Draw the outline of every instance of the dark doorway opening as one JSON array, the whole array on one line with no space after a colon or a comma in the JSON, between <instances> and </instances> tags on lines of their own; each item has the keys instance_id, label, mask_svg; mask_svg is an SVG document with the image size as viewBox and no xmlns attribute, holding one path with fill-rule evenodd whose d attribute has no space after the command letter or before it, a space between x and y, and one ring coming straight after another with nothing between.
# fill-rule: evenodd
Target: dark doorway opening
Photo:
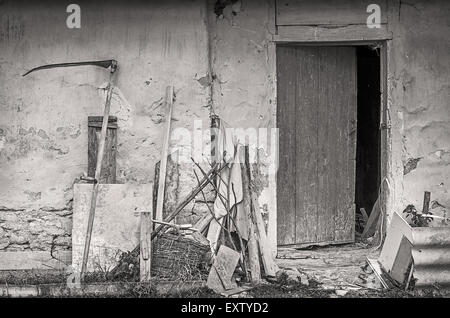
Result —
<instances>
[{"instance_id":1,"label":"dark doorway opening","mask_svg":"<svg viewBox=\"0 0 450 318\"><path fill-rule=\"evenodd\" d=\"M380 152L381 145L380 132L380 109L381 101L380 78L380 50L369 47L359 46L357 49L357 140L356 163L355 197L356 211L356 232L361 233L364 222L357 222L364 218L360 208L363 208L369 216L373 206L377 199L380 183Z\"/></svg>"}]
</instances>

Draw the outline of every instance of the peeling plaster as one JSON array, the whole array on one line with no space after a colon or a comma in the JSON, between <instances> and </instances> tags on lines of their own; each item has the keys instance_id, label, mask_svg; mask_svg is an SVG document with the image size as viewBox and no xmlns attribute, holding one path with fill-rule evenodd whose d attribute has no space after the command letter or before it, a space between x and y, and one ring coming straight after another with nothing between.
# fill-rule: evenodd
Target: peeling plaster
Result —
<instances>
[{"instance_id":1,"label":"peeling plaster","mask_svg":"<svg viewBox=\"0 0 450 318\"><path fill-rule=\"evenodd\" d=\"M417 168L417 165L420 160L424 158L409 158L405 164L404 165L404 169L403 174L406 175L412 171L413 170Z\"/></svg>"},{"instance_id":2,"label":"peeling plaster","mask_svg":"<svg viewBox=\"0 0 450 318\"><path fill-rule=\"evenodd\" d=\"M111 103L111 115L118 116L117 181L121 183L147 183L153 180L154 167L161 151L163 130L160 124L165 120L162 106L166 85L174 85L177 95L174 110L174 126L191 126L194 119L208 119L209 111L203 107L210 99L209 89L193 79L199 74L209 74L207 49L208 37L204 22L205 12L198 9L204 6L204 0L193 0L188 3L183 1L160 4L151 2L127 7L127 14L117 15L117 19L108 19L112 14L116 15L118 6L112 5L99 12L88 7L84 16L85 21L103 21L92 25L88 32L81 30L76 40L67 36L67 28L54 28L61 10L51 4L44 9L25 6L19 13L14 6L5 7L5 13L15 25L14 30L0 23L0 61L1 65L0 82L0 177L0 224L12 229L0 228L0 249L13 250L48 250L52 244L61 244L70 249L70 236L72 188L74 180L87 170L87 116L102 116L108 74L103 69L90 67L51 70L33 74L25 79L20 75L32 66L61 61L61 55L68 61L108 56L113 56L120 62ZM17 216L15 227L3 219L11 218ZM118 41L112 49L110 39L112 33ZM184 181L186 188L194 184L192 177ZM36 24L35 19L46 22ZM52 35L45 38L42 34Z\"/></svg>"}]
</instances>

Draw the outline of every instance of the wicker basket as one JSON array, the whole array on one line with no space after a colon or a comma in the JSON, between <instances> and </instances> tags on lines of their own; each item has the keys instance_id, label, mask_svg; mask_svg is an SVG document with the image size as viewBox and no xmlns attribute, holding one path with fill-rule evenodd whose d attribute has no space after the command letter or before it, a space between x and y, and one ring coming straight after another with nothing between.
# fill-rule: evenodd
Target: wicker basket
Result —
<instances>
[{"instance_id":1,"label":"wicker basket","mask_svg":"<svg viewBox=\"0 0 450 318\"><path fill-rule=\"evenodd\" d=\"M152 276L156 278L185 281L206 279L208 272L206 266L208 255L210 251L209 245L206 245L185 237L181 235L177 235L165 233L157 236L152 245Z\"/></svg>"}]
</instances>

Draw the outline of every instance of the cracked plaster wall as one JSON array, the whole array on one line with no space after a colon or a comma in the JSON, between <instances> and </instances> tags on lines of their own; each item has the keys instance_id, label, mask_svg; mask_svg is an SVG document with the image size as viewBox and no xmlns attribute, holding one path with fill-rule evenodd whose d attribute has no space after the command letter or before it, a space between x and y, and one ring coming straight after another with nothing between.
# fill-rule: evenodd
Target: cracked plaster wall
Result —
<instances>
[{"instance_id":1,"label":"cracked plaster wall","mask_svg":"<svg viewBox=\"0 0 450 318\"><path fill-rule=\"evenodd\" d=\"M424 191L431 191L431 199L438 202L449 210L450 206L450 55L450 2L434 0L430 1L418 0L414 1L394 1L389 5L393 11L389 19L389 26L393 33L393 40L389 43L388 64L388 105L390 109L392 141L391 177L393 181L393 210L400 212L409 204L413 204L421 211Z\"/></svg>"},{"instance_id":2,"label":"cracked plaster wall","mask_svg":"<svg viewBox=\"0 0 450 318\"><path fill-rule=\"evenodd\" d=\"M205 24L205 7L202 0L187 1L130 1L125 5L110 1L107 6L97 1L82 4L82 29L67 29L66 24L66 4L48 2L45 6L17 1L1 1L0 7L0 250L10 251L35 250L49 250L52 245L69 250L72 216L73 183L76 177L87 171L87 116L103 114L104 85L109 77L105 70L94 67L63 68L37 72L24 77L20 76L27 70L41 64L114 58L120 62L110 113L118 117L117 183L147 183L153 181L154 166L160 155L166 113L161 107L167 84L175 86L176 100L173 116L173 127L192 127L194 119L203 119L207 125L209 112L204 106L208 104L209 90L198 82L208 71L207 47L208 39Z\"/></svg>"},{"instance_id":3,"label":"cracked plaster wall","mask_svg":"<svg viewBox=\"0 0 450 318\"><path fill-rule=\"evenodd\" d=\"M219 14L209 9L209 26L212 81L212 103L214 110L219 116L226 127L247 128L274 128L276 124L275 44L271 41L275 26L274 17L274 2L269 0L265 1L244 0L240 1L229 1ZM250 148L250 156L256 160L252 171L254 182L253 187L259 195L260 206L267 228L272 250L276 252L276 184L274 170L270 169L271 158L276 154L270 144L270 130L262 139L258 139L258 151ZM214 7L215 1L210 1L210 8ZM263 138L267 138L267 145ZM259 138L264 135L260 133Z\"/></svg>"},{"instance_id":4,"label":"cracked plaster wall","mask_svg":"<svg viewBox=\"0 0 450 318\"><path fill-rule=\"evenodd\" d=\"M99 88L108 78L103 70L88 68L66 69L37 73L26 78L20 76L25 70L40 64L62 61L116 58L120 64L117 87L112 104L112 114L119 117L118 181L143 183L153 181L153 168L160 155L164 117L160 110L166 85L175 85L176 97L173 127L185 127L192 131L194 119L202 119L204 128L208 126L209 105L223 119L225 124L236 127L274 127L276 110L275 73L275 46L271 39L275 27L273 1L233 1L222 9L218 17L213 9L216 1L208 0L209 10L207 15L205 1L193 1L182 5L173 1L163 5L141 6L135 2L128 6L102 8L94 3L91 11L85 10L82 29L77 31L65 28L65 9L62 5L43 10L32 8L18 10L7 0L3 5L0 22L0 112L0 250L49 249L52 243L70 249L72 186L74 179L87 169L87 115L101 115L103 93ZM424 190L432 191L432 199L449 207L448 182L450 175L450 119L449 102L450 98L449 31L450 4L443 1L411 1L401 3L397 0L390 3L389 29L393 31L393 40L388 42L388 105L391 119L389 171L392 185L390 213L412 203L420 207ZM254 171L262 209L268 223L269 236L274 252L276 243L276 199L275 176L267 171L271 150L258 151L258 160L263 164ZM180 198L195 184L191 165L181 166ZM187 213L197 207L193 203L186 208Z\"/></svg>"}]
</instances>

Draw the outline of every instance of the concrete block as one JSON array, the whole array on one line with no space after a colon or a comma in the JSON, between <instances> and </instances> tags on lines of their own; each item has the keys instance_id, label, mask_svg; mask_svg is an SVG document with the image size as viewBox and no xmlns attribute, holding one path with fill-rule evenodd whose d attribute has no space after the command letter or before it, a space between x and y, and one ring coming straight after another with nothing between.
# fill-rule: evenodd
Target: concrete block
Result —
<instances>
[{"instance_id":1,"label":"concrete block","mask_svg":"<svg viewBox=\"0 0 450 318\"><path fill-rule=\"evenodd\" d=\"M140 212L151 211L152 183L147 184L100 184L98 198L94 221L88 265L88 271L106 271L111 269L116 263L122 251L130 251L139 243L140 233ZM74 184L73 218L72 241L72 265L74 271L80 271L85 241L86 231L91 199L92 184Z\"/></svg>"}]
</instances>

